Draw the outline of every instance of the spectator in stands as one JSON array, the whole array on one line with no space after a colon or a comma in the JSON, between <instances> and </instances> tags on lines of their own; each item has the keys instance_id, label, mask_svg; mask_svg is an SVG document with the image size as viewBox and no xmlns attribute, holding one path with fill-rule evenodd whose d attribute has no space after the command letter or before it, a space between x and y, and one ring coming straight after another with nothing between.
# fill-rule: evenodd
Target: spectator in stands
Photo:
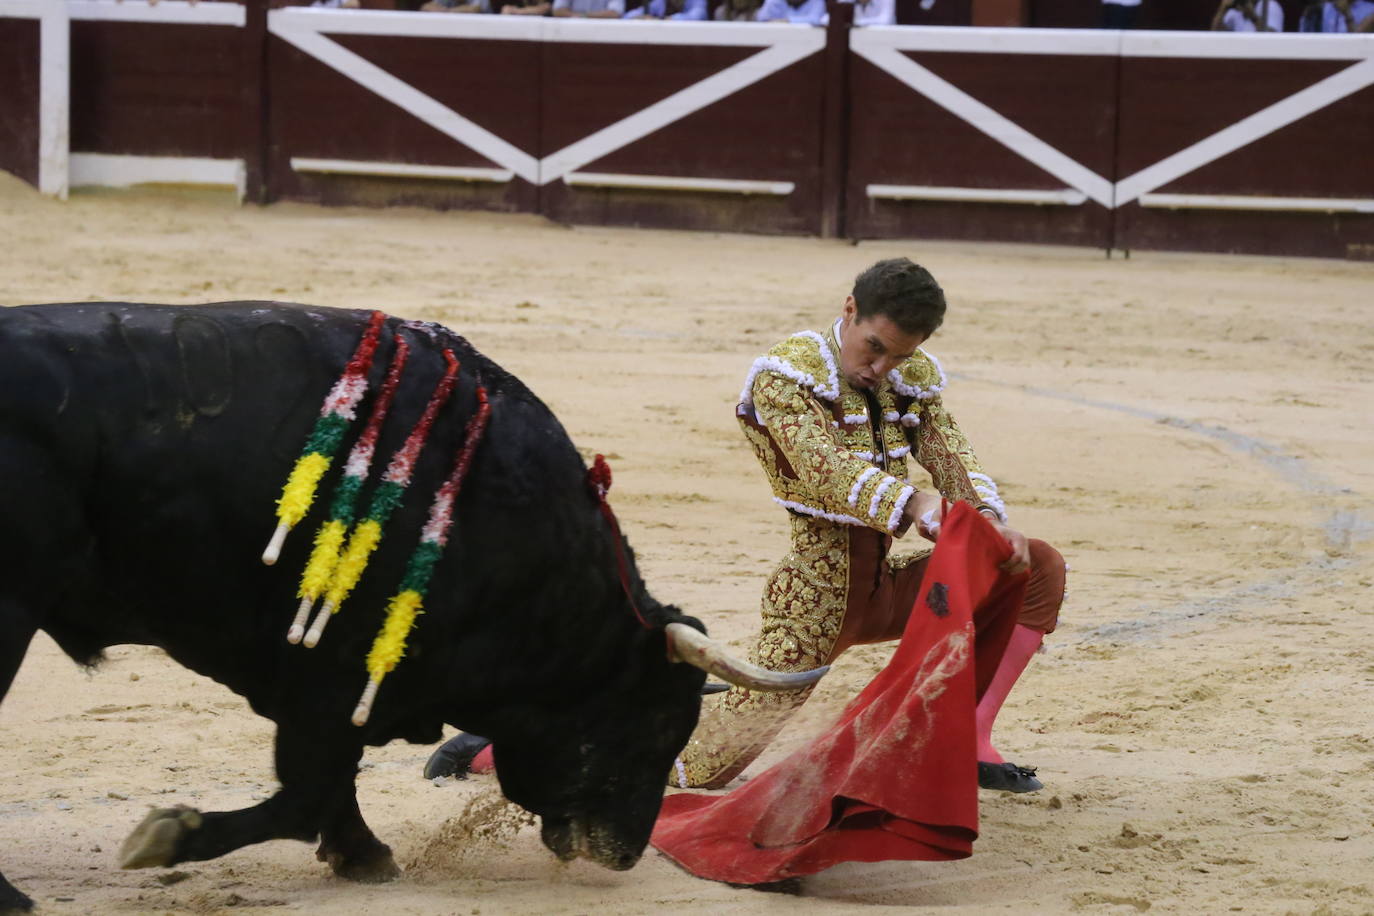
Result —
<instances>
[{"instance_id":1,"label":"spectator in stands","mask_svg":"<svg viewBox=\"0 0 1374 916\"><path fill-rule=\"evenodd\" d=\"M497 0L501 5L499 9L501 15L516 15L543 16L549 13L551 5L550 0Z\"/></svg>"},{"instance_id":2,"label":"spectator in stands","mask_svg":"<svg viewBox=\"0 0 1374 916\"><path fill-rule=\"evenodd\" d=\"M896 24L896 0L840 0L840 2L850 3L854 4L853 25L858 26L891 25ZM822 17L821 25L828 25L828 13Z\"/></svg>"},{"instance_id":3,"label":"spectator in stands","mask_svg":"<svg viewBox=\"0 0 1374 916\"><path fill-rule=\"evenodd\" d=\"M552 15L556 17L601 18L620 18L624 13L624 0L552 0Z\"/></svg>"},{"instance_id":4,"label":"spectator in stands","mask_svg":"<svg viewBox=\"0 0 1374 916\"><path fill-rule=\"evenodd\" d=\"M783 21L795 24L821 25L826 15L826 7L825 0L765 0L756 15L756 21L762 22Z\"/></svg>"},{"instance_id":5,"label":"spectator in stands","mask_svg":"<svg viewBox=\"0 0 1374 916\"><path fill-rule=\"evenodd\" d=\"M1284 19L1283 9L1279 0L1222 0L1212 23L1212 30L1221 30L1237 32L1252 32L1259 31L1282 32Z\"/></svg>"},{"instance_id":6,"label":"spectator in stands","mask_svg":"<svg viewBox=\"0 0 1374 916\"><path fill-rule=\"evenodd\" d=\"M1102 12L1101 27L1107 29L1130 29L1134 27L1142 0L1102 0Z\"/></svg>"},{"instance_id":7,"label":"spectator in stands","mask_svg":"<svg viewBox=\"0 0 1374 916\"><path fill-rule=\"evenodd\" d=\"M716 8L713 18L717 21L744 22L751 22L756 21L756 15L759 8L760 0L725 0Z\"/></svg>"},{"instance_id":8,"label":"spectator in stands","mask_svg":"<svg viewBox=\"0 0 1374 916\"><path fill-rule=\"evenodd\" d=\"M623 19L665 19L683 21L699 21L707 19L707 0L651 0L645 5L626 12Z\"/></svg>"},{"instance_id":9,"label":"spectator in stands","mask_svg":"<svg viewBox=\"0 0 1374 916\"><path fill-rule=\"evenodd\" d=\"M896 21L896 5L895 0L856 0L854 13L853 24L859 26L894 25Z\"/></svg>"},{"instance_id":10,"label":"spectator in stands","mask_svg":"<svg viewBox=\"0 0 1374 916\"><path fill-rule=\"evenodd\" d=\"M1336 33L1351 32L1367 32L1374 31L1374 3L1369 0L1327 0L1319 5L1314 3L1304 9L1300 17L1299 31Z\"/></svg>"},{"instance_id":11,"label":"spectator in stands","mask_svg":"<svg viewBox=\"0 0 1374 916\"><path fill-rule=\"evenodd\" d=\"M419 7L420 11L435 12L476 13L486 13L490 12L489 0L429 0Z\"/></svg>"}]
</instances>

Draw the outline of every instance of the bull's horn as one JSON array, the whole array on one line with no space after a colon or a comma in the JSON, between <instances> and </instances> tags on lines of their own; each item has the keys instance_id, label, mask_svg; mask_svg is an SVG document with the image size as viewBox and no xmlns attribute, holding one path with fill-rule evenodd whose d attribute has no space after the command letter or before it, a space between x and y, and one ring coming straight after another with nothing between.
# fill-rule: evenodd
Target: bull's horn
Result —
<instances>
[{"instance_id":1,"label":"bull's horn","mask_svg":"<svg viewBox=\"0 0 1374 916\"><path fill-rule=\"evenodd\" d=\"M729 655L719 643L685 623L673 622L665 626L670 660L688 663L735 685L752 690L770 692L802 689L813 685L829 670L829 666L823 666L809 671L788 673L771 671Z\"/></svg>"}]
</instances>

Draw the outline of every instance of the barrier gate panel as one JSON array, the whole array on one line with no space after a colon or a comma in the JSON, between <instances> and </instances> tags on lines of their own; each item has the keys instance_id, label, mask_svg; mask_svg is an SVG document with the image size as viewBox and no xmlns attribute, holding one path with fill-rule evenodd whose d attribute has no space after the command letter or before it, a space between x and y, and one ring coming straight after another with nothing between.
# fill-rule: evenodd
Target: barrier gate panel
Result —
<instances>
[{"instance_id":1,"label":"barrier gate panel","mask_svg":"<svg viewBox=\"0 0 1374 916\"><path fill-rule=\"evenodd\" d=\"M71 147L73 152L123 155L234 158L241 156L240 87L241 30L196 24L86 20L71 23Z\"/></svg>"},{"instance_id":2,"label":"barrier gate panel","mask_svg":"<svg viewBox=\"0 0 1374 916\"><path fill-rule=\"evenodd\" d=\"M537 208L537 151L539 139L540 23L517 17L438 16L433 14L289 8L269 13L269 197L337 204L400 205L530 212Z\"/></svg>"},{"instance_id":3,"label":"barrier gate panel","mask_svg":"<svg viewBox=\"0 0 1374 916\"><path fill-rule=\"evenodd\" d=\"M39 184L39 154L38 145L40 109L40 24L37 19L0 16L0 85L5 89L0 95L0 168L35 186Z\"/></svg>"},{"instance_id":4,"label":"barrier gate panel","mask_svg":"<svg viewBox=\"0 0 1374 916\"><path fill-rule=\"evenodd\" d=\"M1117 203L1119 247L1374 258L1374 171L1370 167L1374 145L1374 36L1263 35L1128 36L1123 46Z\"/></svg>"},{"instance_id":5,"label":"barrier gate panel","mask_svg":"<svg viewBox=\"0 0 1374 916\"><path fill-rule=\"evenodd\" d=\"M860 238L946 238L995 241L1046 242L1111 247L1111 194L1114 160L1117 65L1114 35L1105 33L1038 32L1033 30L857 29L851 35L849 167L846 191L847 233Z\"/></svg>"},{"instance_id":6,"label":"barrier gate panel","mask_svg":"<svg viewBox=\"0 0 1374 916\"><path fill-rule=\"evenodd\" d=\"M542 161L543 213L567 222L781 233L813 233L819 231L822 63L822 31L788 25L696 23L555 23L545 48Z\"/></svg>"}]
</instances>

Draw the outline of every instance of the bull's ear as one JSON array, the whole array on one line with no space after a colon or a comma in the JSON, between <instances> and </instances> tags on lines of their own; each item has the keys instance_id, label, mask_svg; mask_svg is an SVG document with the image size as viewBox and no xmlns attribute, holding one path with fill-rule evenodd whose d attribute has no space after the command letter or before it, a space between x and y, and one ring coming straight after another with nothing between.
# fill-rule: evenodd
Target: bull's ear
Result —
<instances>
[{"instance_id":1,"label":"bull's ear","mask_svg":"<svg viewBox=\"0 0 1374 916\"><path fill-rule=\"evenodd\" d=\"M668 604L659 604L651 615L650 623L657 629L664 629L668 623L683 623L705 633L707 628L699 619L685 614L676 606Z\"/></svg>"}]
</instances>

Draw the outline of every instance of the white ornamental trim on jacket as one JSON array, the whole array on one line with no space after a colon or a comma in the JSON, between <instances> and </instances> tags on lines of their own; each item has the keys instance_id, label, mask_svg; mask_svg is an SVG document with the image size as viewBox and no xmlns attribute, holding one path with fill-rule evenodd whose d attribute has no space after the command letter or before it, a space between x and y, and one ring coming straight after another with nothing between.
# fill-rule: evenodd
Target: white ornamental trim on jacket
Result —
<instances>
[{"instance_id":1,"label":"white ornamental trim on jacket","mask_svg":"<svg viewBox=\"0 0 1374 916\"><path fill-rule=\"evenodd\" d=\"M800 503L783 499L774 496L773 501L787 509L808 515L825 519L833 522L866 527L866 523L855 517L837 513L833 513Z\"/></svg>"},{"instance_id":2,"label":"white ornamental trim on jacket","mask_svg":"<svg viewBox=\"0 0 1374 916\"><path fill-rule=\"evenodd\" d=\"M881 501L887 490L900 481L891 476L886 476L882 482L877 486L871 499L868 513L870 518L876 518Z\"/></svg>"},{"instance_id":3,"label":"white ornamental trim on jacket","mask_svg":"<svg viewBox=\"0 0 1374 916\"><path fill-rule=\"evenodd\" d=\"M859 494L864 485L874 476L880 473L880 469L875 466L867 469L861 473L852 487L847 500L849 506L856 507Z\"/></svg>"},{"instance_id":4,"label":"white ornamental trim on jacket","mask_svg":"<svg viewBox=\"0 0 1374 916\"><path fill-rule=\"evenodd\" d=\"M903 515L906 505L915 492L915 487L906 484L894 503L894 508L890 515L886 525L888 531L895 531Z\"/></svg>"},{"instance_id":5,"label":"white ornamental trim on jacket","mask_svg":"<svg viewBox=\"0 0 1374 916\"><path fill-rule=\"evenodd\" d=\"M948 379L939 361L931 354L918 346L917 351L921 353L932 363L938 373L938 382L930 387L909 384L903 379L899 367L890 371L888 375L888 379L895 391L903 395L916 398L920 400L929 400L940 394L947 387Z\"/></svg>"},{"instance_id":6,"label":"white ornamental trim on jacket","mask_svg":"<svg viewBox=\"0 0 1374 916\"><path fill-rule=\"evenodd\" d=\"M1001 520L1004 524L1008 519L1004 502L1000 496L997 485L993 479L984 473L969 473L969 478L976 492L984 503L995 510Z\"/></svg>"},{"instance_id":7,"label":"white ornamental trim on jacket","mask_svg":"<svg viewBox=\"0 0 1374 916\"><path fill-rule=\"evenodd\" d=\"M740 397L740 411L753 411L752 387L758 375L766 371L774 372L792 380L811 390L820 398L832 402L839 398L840 386L837 365L828 345L821 335L812 331L799 331L790 337L804 337L814 341L827 368L827 377L824 382L818 382L812 374L803 372L777 356L765 355L755 360L746 378ZM755 418L761 423L761 419L755 411Z\"/></svg>"}]
</instances>

